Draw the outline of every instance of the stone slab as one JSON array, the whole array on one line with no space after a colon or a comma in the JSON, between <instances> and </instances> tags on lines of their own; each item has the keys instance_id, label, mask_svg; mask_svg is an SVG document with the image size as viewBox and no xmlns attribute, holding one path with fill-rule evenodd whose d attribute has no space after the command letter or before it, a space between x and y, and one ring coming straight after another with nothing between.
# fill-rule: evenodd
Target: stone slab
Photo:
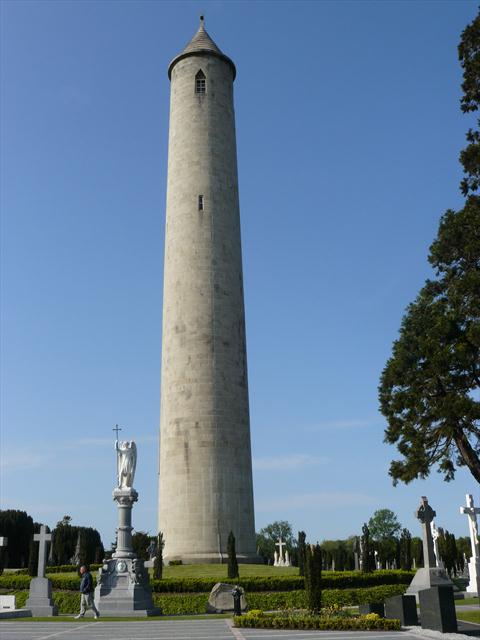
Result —
<instances>
[{"instance_id":1,"label":"stone slab","mask_svg":"<svg viewBox=\"0 0 480 640\"><path fill-rule=\"evenodd\" d=\"M452 587L433 587L419 592L420 612L420 619L422 628L435 630L444 633L456 633L458 628L457 623L453 591Z\"/></svg>"},{"instance_id":2,"label":"stone slab","mask_svg":"<svg viewBox=\"0 0 480 640\"><path fill-rule=\"evenodd\" d=\"M418 625L418 617L416 605L416 599L414 595L400 595L389 598L385 600L385 617L392 619L399 619L402 626L411 626Z\"/></svg>"},{"instance_id":3,"label":"stone slab","mask_svg":"<svg viewBox=\"0 0 480 640\"><path fill-rule=\"evenodd\" d=\"M15 610L4 610L0 611L0 619L8 619L28 617L32 617L32 612L28 609L17 609Z\"/></svg>"},{"instance_id":4,"label":"stone slab","mask_svg":"<svg viewBox=\"0 0 480 640\"><path fill-rule=\"evenodd\" d=\"M0 595L0 610L14 610L16 607L16 600L15 595Z\"/></svg>"},{"instance_id":5,"label":"stone slab","mask_svg":"<svg viewBox=\"0 0 480 640\"><path fill-rule=\"evenodd\" d=\"M416 595L418 600L418 596L417 594L423 590L438 586L443 586L452 587L453 585L445 571L445 570L436 567L434 568L422 568L418 569L406 592L407 595Z\"/></svg>"},{"instance_id":6,"label":"stone slab","mask_svg":"<svg viewBox=\"0 0 480 640\"><path fill-rule=\"evenodd\" d=\"M207 613L226 613L234 611L234 602L232 592L236 585L225 583L217 583L213 587L208 599L207 608ZM242 595L241 596L240 603L242 612L246 610L246 603L245 594L243 588L239 587Z\"/></svg>"}]
</instances>

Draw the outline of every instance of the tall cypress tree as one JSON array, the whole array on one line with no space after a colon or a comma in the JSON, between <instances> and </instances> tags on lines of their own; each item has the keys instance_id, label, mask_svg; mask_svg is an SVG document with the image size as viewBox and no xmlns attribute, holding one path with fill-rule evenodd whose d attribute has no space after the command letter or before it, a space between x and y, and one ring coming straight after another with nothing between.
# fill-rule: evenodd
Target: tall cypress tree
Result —
<instances>
[{"instance_id":1,"label":"tall cypress tree","mask_svg":"<svg viewBox=\"0 0 480 640\"><path fill-rule=\"evenodd\" d=\"M236 556L235 543L235 538L232 531L231 531L228 537L227 545L228 561L228 578L238 578L239 576L238 564Z\"/></svg>"},{"instance_id":2,"label":"tall cypress tree","mask_svg":"<svg viewBox=\"0 0 480 640\"><path fill-rule=\"evenodd\" d=\"M308 610L314 614L319 614L321 609L322 590L321 587L322 561L322 552L320 544L310 545L306 548L305 585L307 600Z\"/></svg>"},{"instance_id":3,"label":"tall cypress tree","mask_svg":"<svg viewBox=\"0 0 480 640\"><path fill-rule=\"evenodd\" d=\"M408 529L404 528L402 531L400 539L400 568L404 570L410 570L412 565L412 538L410 533Z\"/></svg>"},{"instance_id":4,"label":"tall cypress tree","mask_svg":"<svg viewBox=\"0 0 480 640\"><path fill-rule=\"evenodd\" d=\"M304 577L305 573L306 551L306 533L303 531L298 531L298 559L299 575Z\"/></svg>"},{"instance_id":5,"label":"tall cypress tree","mask_svg":"<svg viewBox=\"0 0 480 640\"><path fill-rule=\"evenodd\" d=\"M367 573L371 573L373 563L372 558L373 550L371 546L370 535L369 529L367 524L365 523L362 528L362 572Z\"/></svg>"},{"instance_id":6,"label":"tall cypress tree","mask_svg":"<svg viewBox=\"0 0 480 640\"><path fill-rule=\"evenodd\" d=\"M163 550L165 542L164 541L162 532L159 532L157 538L157 545L156 554L154 562L153 573L153 577L156 579L162 579L163 575Z\"/></svg>"}]
</instances>

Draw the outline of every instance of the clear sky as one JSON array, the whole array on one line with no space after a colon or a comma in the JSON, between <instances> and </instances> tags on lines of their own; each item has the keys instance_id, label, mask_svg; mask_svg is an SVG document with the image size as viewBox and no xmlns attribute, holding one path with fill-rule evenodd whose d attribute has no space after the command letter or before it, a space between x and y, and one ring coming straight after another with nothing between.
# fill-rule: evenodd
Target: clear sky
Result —
<instances>
[{"instance_id":1,"label":"clear sky","mask_svg":"<svg viewBox=\"0 0 480 640\"><path fill-rule=\"evenodd\" d=\"M468 535L467 519L458 513L468 491L480 502L478 487L468 471L459 471L455 482L445 483L435 471L428 480L393 487L386 470L397 449L383 444L384 421L378 412L377 385L405 309L430 273L426 256L444 210L461 207L459 155L471 120L459 110L461 72L456 53L461 30L475 17L477 2L204 2L2 0L1 11L2 412L1 417L1 508L20 508L51 527L67 513L76 524L98 527L107 546L113 540L117 517L111 495L115 480L114 424L123 425L122 437L137 440L139 456L135 485L141 497L133 512L135 528L155 533L156 520L162 293L169 96L168 63L196 33L199 14L205 12L207 32L238 67L235 88L254 475L256 529L278 519L288 520L312 541L354 535L377 508L390 507L416 536L421 531L412 514L424 494L437 511L437 523L458 535Z\"/></svg>"}]
</instances>

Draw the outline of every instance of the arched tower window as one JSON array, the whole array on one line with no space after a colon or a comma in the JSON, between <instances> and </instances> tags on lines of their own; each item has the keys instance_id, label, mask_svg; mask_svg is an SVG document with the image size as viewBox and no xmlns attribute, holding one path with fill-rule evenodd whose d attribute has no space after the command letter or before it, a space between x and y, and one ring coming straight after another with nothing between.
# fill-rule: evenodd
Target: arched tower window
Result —
<instances>
[{"instance_id":1,"label":"arched tower window","mask_svg":"<svg viewBox=\"0 0 480 640\"><path fill-rule=\"evenodd\" d=\"M195 93L200 94L205 94L206 92L206 77L202 70L200 69L196 75L195 78Z\"/></svg>"}]
</instances>

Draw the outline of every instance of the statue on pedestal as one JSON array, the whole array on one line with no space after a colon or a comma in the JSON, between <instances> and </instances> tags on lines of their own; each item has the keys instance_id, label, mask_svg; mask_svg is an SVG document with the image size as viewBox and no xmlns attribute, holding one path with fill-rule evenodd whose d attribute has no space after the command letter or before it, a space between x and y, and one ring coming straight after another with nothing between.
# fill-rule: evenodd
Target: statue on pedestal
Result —
<instances>
[{"instance_id":1,"label":"statue on pedestal","mask_svg":"<svg viewBox=\"0 0 480 640\"><path fill-rule=\"evenodd\" d=\"M133 483L137 459L137 449L134 441L118 441L118 431L122 429L117 425L115 429L117 436L115 444L115 450L117 454L117 485L113 492L113 499L117 503L118 513L117 541L115 551L110 560L105 560L99 571L95 593L95 604L103 616L152 616L161 614L160 609L154 607L149 582L149 576L142 559L137 558L132 543L132 513L133 505L138 499L138 493L133 487Z\"/></svg>"}]
</instances>

